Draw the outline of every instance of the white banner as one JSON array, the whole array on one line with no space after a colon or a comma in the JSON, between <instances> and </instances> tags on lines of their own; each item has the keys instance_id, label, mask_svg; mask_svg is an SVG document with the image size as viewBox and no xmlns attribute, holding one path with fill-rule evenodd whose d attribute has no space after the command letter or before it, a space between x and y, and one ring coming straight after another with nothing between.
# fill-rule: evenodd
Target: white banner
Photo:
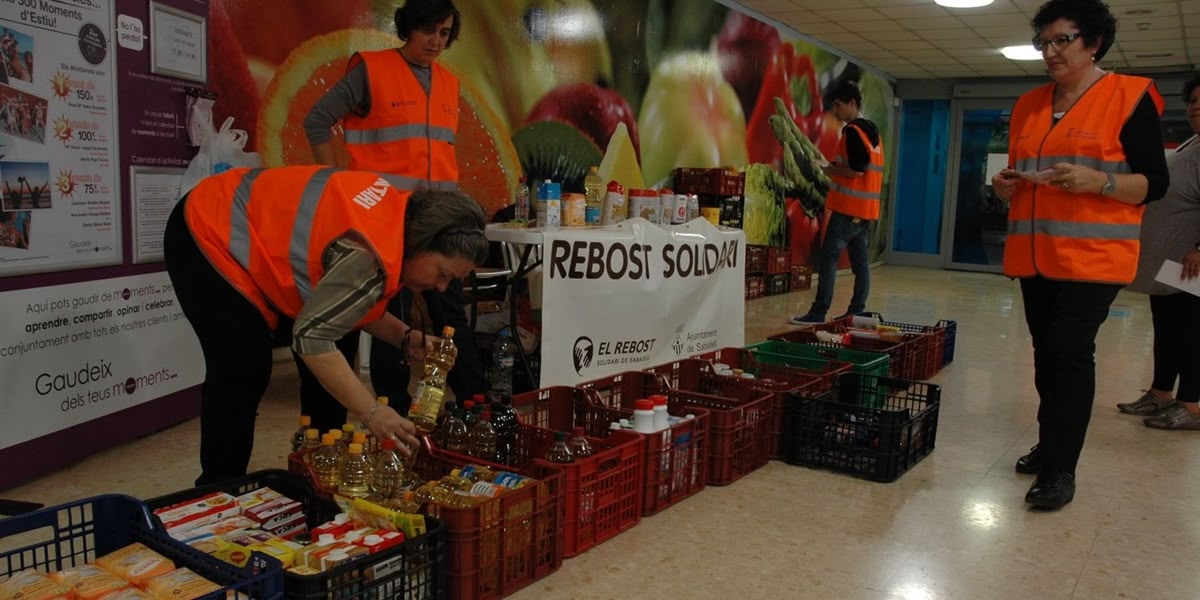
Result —
<instances>
[{"instance_id":1,"label":"white banner","mask_svg":"<svg viewBox=\"0 0 1200 600\"><path fill-rule=\"evenodd\" d=\"M544 232L541 386L569 385L629 370L640 370L711 349L744 345L744 277L745 237L741 230L719 229L702 219L664 229L638 217L611 228L557 230Z\"/></svg>"},{"instance_id":2,"label":"white banner","mask_svg":"<svg viewBox=\"0 0 1200 600\"><path fill-rule=\"evenodd\" d=\"M204 377L204 364L198 341L180 308L166 272L7 292L0 295L0 382L4 381L4 393L0 395L0 449L8 447L198 385Z\"/></svg>"}]
</instances>

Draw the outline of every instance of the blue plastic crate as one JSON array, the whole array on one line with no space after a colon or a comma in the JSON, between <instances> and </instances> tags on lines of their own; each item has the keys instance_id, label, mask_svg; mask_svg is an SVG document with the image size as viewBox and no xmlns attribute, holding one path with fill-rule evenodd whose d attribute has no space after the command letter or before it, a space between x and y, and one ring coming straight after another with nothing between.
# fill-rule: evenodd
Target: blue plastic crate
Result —
<instances>
[{"instance_id":1,"label":"blue plastic crate","mask_svg":"<svg viewBox=\"0 0 1200 600\"><path fill-rule=\"evenodd\" d=\"M278 600L283 597L283 564L271 557L256 552L245 567L236 567L174 540L154 527L150 511L142 501L123 495L102 495L0 520L0 580L21 570L36 569L45 573L81 566L132 543L139 542L171 560L179 567L185 567L226 588L202 598L206 600L225 600L230 589L254 599Z\"/></svg>"}]
</instances>

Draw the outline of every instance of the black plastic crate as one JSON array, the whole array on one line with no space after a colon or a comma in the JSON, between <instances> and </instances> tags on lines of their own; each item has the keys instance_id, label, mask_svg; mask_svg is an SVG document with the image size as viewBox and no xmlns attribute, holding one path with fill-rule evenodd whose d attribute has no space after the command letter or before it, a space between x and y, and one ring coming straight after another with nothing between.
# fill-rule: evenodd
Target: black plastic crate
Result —
<instances>
[{"instance_id":1,"label":"black plastic crate","mask_svg":"<svg viewBox=\"0 0 1200 600\"><path fill-rule=\"evenodd\" d=\"M423 535L408 539L403 544L346 563L316 575L301 575L284 571L285 597L292 600L400 598L446 599L445 568L445 533L443 523L437 519L425 517L427 533ZM302 504L310 528L329 521L340 511L335 503L326 499L303 477L284 470L264 470L216 484L181 491L146 501L151 510L185 502L215 492L224 492L237 496L264 488L270 488Z\"/></svg>"},{"instance_id":2,"label":"black plastic crate","mask_svg":"<svg viewBox=\"0 0 1200 600\"><path fill-rule=\"evenodd\" d=\"M278 560L255 552L245 567L231 565L174 540L155 527L153 518L144 503L126 495L102 495L0 520L0 580L25 569L36 569L44 573L82 566L137 541L174 562L226 589L204 596L204 600L224 600L230 590L257 600L276 600L283 597L283 569Z\"/></svg>"},{"instance_id":3,"label":"black plastic crate","mask_svg":"<svg viewBox=\"0 0 1200 600\"><path fill-rule=\"evenodd\" d=\"M940 399L940 386L927 383L847 372L839 377L832 392L817 397L797 398L789 404L785 427L786 461L791 464L829 469L880 482L892 482L932 452L935 446Z\"/></svg>"},{"instance_id":4,"label":"black plastic crate","mask_svg":"<svg viewBox=\"0 0 1200 600\"><path fill-rule=\"evenodd\" d=\"M953 320L940 320L935 327L944 329L944 341L942 361L942 366L946 366L953 361L955 348L957 323Z\"/></svg>"}]
</instances>

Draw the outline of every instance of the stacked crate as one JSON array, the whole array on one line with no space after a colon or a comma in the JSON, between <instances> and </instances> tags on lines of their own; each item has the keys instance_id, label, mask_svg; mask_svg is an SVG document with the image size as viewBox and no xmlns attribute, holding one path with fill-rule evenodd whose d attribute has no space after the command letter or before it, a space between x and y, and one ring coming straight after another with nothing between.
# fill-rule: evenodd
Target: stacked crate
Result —
<instances>
[{"instance_id":1,"label":"stacked crate","mask_svg":"<svg viewBox=\"0 0 1200 600\"><path fill-rule=\"evenodd\" d=\"M789 250L784 247L767 247L766 295L770 296L788 293L791 289L792 277Z\"/></svg>"},{"instance_id":2,"label":"stacked crate","mask_svg":"<svg viewBox=\"0 0 1200 600\"><path fill-rule=\"evenodd\" d=\"M768 269L768 246L752 246L748 245L746 249L745 278L745 296L746 300L759 298L766 295L766 280Z\"/></svg>"},{"instance_id":3,"label":"stacked crate","mask_svg":"<svg viewBox=\"0 0 1200 600\"><path fill-rule=\"evenodd\" d=\"M719 225L728 227L741 228L743 224L744 190L744 174L735 170L722 168L706 168L680 167L673 171L673 192L681 194L697 194L701 207L717 207L720 211Z\"/></svg>"}]
</instances>

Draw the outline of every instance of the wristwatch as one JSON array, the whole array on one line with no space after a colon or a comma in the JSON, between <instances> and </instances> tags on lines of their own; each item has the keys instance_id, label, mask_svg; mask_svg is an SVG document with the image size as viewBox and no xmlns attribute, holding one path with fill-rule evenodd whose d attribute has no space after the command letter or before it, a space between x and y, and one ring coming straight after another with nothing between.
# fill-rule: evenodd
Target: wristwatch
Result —
<instances>
[{"instance_id":1,"label":"wristwatch","mask_svg":"<svg viewBox=\"0 0 1200 600\"><path fill-rule=\"evenodd\" d=\"M1111 195L1115 190L1116 181L1113 173L1107 173L1107 181L1102 187L1100 191L1101 195Z\"/></svg>"}]
</instances>

